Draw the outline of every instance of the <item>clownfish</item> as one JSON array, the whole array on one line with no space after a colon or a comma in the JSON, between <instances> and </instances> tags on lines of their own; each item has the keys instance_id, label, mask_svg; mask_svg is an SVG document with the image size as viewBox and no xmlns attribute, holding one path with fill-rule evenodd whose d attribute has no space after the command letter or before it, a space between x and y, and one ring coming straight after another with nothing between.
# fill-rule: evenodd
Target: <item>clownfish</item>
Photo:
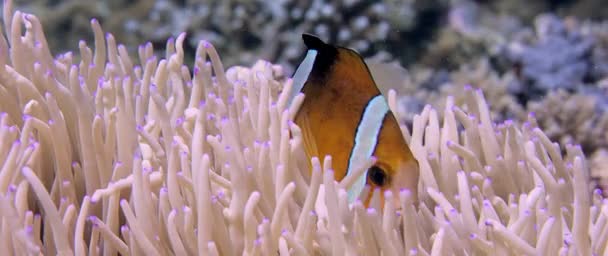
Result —
<instances>
[{"instance_id":1,"label":"clownfish","mask_svg":"<svg viewBox=\"0 0 608 256\"><path fill-rule=\"evenodd\" d=\"M365 186L369 185L372 191L379 187L383 192L390 189L397 196L401 189L408 189L416 202L419 171L418 164L404 138L396 118L390 110L386 100L378 88L363 58L356 51L346 48L327 44L317 37L303 33L302 38L308 50L305 57L294 73L292 90L289 99L290 103L300 91L306 96L293 121L301 128L305 151L308 158L317 157L321 158L331 154L335 179L339 181L352 174L361 163L373 156L377 159L374 165L363 173L347 191L349 204L359 198ZM362 202L368 207L372 194L370 192L367 198L361 198ZM395 195L394 202L399 209L399 199ZM381 203L384 204L384 193L380 193Z\"/></svg>"}]
</instances>

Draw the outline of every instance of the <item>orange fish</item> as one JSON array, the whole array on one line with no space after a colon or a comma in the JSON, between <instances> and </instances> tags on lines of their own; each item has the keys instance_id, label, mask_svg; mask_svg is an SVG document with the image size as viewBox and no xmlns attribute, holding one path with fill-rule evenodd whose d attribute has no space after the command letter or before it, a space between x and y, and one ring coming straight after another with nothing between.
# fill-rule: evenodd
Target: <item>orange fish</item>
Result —
<instances>
[{"instance_id":1,"label":"orange fish","mask_svg":"<svg viewBox=\"0 0 608 256\"><path fill-rule=\"evenodd\" d=\"M328 44L314 36L303 33L302 38L308 49L306 56L294 74L294 81L290 101L300 92L305 93L305 98L295 118L295 123L301 128L307 157L322 157L331 155L336 180L340 181L353 173L354 169L372 156L377 158L376 163L362 174L348 190L348 198L351 203L358 199L365 186L369 185L371 189L392 190L396 203L399 207L398 195L401 189L408 189L416 201L419 167L402 134L397 120L389 108L386 100L376 85L366 64L360 55L353 50ZM361 198L365 205L369 204L372 193L366 198ZM384 203L384 193L382 193L380 202Z\"/></svg>"}]
</instances>

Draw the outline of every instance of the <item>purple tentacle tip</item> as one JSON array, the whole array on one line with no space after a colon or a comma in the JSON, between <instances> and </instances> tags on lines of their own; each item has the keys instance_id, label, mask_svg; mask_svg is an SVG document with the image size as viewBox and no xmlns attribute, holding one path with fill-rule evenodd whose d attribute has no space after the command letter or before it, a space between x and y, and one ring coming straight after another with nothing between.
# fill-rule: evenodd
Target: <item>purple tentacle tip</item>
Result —
<instances>
[{"instance_id":1,"label":"purple tentacle tip","mask_svg":"<svg viewBox=\"0 0 608 256\"><path fill-rule=\"evenodd\" d=\"M383 194L384 194L385 198L388 197L394 196L393 195L393 194L391 190L385 190Z\"/></svg>"},{"instance_id":2,"label":"purple tentacle tip","mask_svg":"<svg viewBox=\"0 0 608 256\"><path fill-rule=\"evenodd\" d=\"M376 212L377 212L375 208L367 208L367 213L370 214L376 214Z\"/></svg>"}]
</instances>

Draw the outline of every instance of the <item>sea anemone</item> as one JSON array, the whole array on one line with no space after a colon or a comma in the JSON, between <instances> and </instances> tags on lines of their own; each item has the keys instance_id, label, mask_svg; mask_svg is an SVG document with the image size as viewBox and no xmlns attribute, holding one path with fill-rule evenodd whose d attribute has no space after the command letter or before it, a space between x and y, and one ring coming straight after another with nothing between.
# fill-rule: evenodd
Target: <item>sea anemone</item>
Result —
<instances>
[{"instance_id":1,"label":"sea anemone","mask_svg":"<svg viewBox=\"0 0 608 256\"><path fill-rule=\"evenodd\" d=\"M280 67L261 60L251 67L224 68L214 47L203 40L198 45L193 68L183 65L185 33L168 42L165 58L154 57L151 43L140 46L136 61L94 20L90 21L95 35L94 50L81 40L78 61L71 52L52 57L40 23L36 16L11 10L12 1L5 1L3 18L7 37L0 37L0 239L4 253L12 255L270 255L462 255L586 255L606 253L608 234L608 202L588 185L588 164L579 146L569 145L564 148L549 140L531 116L529 122L520 124L510 121L494 124L482 91L466 88L466 98L457 104L447 96L444 110L436 110L428 106L414 118L411 132L403 125L404 134L420 165L419 204L412 203L410 190L384 196L400 198L401 208L372 202L367 209L358 201L349 206L346 196L349 181L335 182L330 157L303 159L301 132L292 120L304 95L299 95L292 106L285 103L292 84ZM390 108L397 110L396 92L388 92Z\"/></svg>"}]
</instances>

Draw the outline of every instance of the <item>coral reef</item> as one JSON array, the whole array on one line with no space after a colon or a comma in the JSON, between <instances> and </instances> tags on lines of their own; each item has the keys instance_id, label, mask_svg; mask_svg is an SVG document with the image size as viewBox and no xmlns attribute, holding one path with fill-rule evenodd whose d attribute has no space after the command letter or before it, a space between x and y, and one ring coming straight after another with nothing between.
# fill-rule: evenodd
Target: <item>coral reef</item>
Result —
<instances>
[{"instance_id":1,"label":"coral reef","mask_svg":"<svg viewBox=\"0 0 608 256\"><path fill-rule=\"evenodd\" d=\"M450 26L443 30L438 41L456 41L460 39L457 44L438 44L436 58L452 58L444 55L456 49L464 49L464 53L471 48L477 50L469 55L469 60L483 57L492 59L493 69L500 73L509 72L515 73L523 86L512 92L526 94L526 100L535 100L554 89L582 90L586 87L592 87L607 76L606 68L606 35L604 22L596 22L572 17L560 18L553 14L542 14L535 17L533 21L533 27L527 26L511 15L488 11L470 1L465 1L451 9L449 22ZM469 62L465 60L455 63L460 64ZM463 53L457 53L456 58Z\"/></svg>"},{"instance_id":2,"label":"coral reef","mask_svg":"<svg viewBox=\"0 0 608 256\"><path fill-rule=\"evenodd\" d=\"M529 102L528 107L536 117L541 127L546 127L544 131L551 139L559 141L562 145L573 144L585 144L591 150L608 147L608 133L606 133L608 126L608 113L603 109L598 110L597 98L592 95L578 94L569 93L563 90L559 90L554 92L550 92L545 98L538 102Z\"/></svg>"},{"instance_id":3,"label":"coral reef","mask_svg":"<svg viewBox=\"0 0 608 256\"><path fill-rule=\"evenodd\" d=\"M215 48L205 40L198 43L193 68L184 65L184 33L167 43L166 58L155 57L152 43L139 46L136 60L109 34L105 36L98 22L93 19L94 49L83 40L79 46L81 60L77 61L70 53L53 58L37 16L7 9L8 0L4 10L5 36L0 37L0 150L0 242L5 253L17 255L239 255L360 255L432 255L459 254L580 255L605 254L608 246L608 201L589 186L589 166L580 146L552 143L532 115L525 125L509 121L494 123L482 90L467 87L462 90L464 98L446 97L444 108L437 110L427 105L413 119L411 133L403 125L406 138L420 164L419 203L413 203L407 190L396 195L389 192L384 197L399 197L402 205L385 204L382 209L375 193L368 210L358 201L349 206L346 199L347 180L334 182L330 157L310 160L312 171L303 157L301 134L292 119L304 95L299 95L292 106L285 104L292 84L281 67L261 60L250 68L238 66L225 70ZM398 95L392 90L387 92L390 108L398 112ZM374 163L372 158L361 170Z\"/></svg>"},{"instance_id":4,"label":"coral reef","mask_svg":"<svg viewBox=\"0 0 608 256\"><path fill-rule=\"evenodd\" d=\"M583 79L591 68L590 63L586 59L590 52L593 45L591 38L582 36L577 29L570 27L553 15L540 15L535 20L535 35L527 35L524 33L516 36L515 40L511 41L508 45L506 53L509 60L521 66L521 76L523 80L530 80L528 87L524 90L531 91L540 91L544 92L549 90L558 88L573 89L579 86L583 83Z\"/></svg>"},{"instance_id":5,"label":"coral reef","mask_svg":"<svg viewBox=\"0 0 608 256\"><path fill-rule=\"evenodd\" d=\"M606 92L608 77L608 39L605 21L596 21L571 17L562 18L550 13L532 16L502 11L500 1L491 1L487 4L467 0L453 2L448 15L448 26L440 29L437 37L419 63L409 68L411 78L407 90L410 94L403 97L401 110L408 122L425 102L441 108L445 96L452 95L458 99L465 85L483 89L490 97L490 108L496 121L511 120L518 122L527 122L528 113L535 113L540 126L547 132L552 140L559 141L563 147L568 144L580 144L588 155L607 149L608 137L605 133L608 104L608 96ZM532 22L532 26L526 25L525 20Z\"/></svg>"},{"instance_id":6,"label":"coral reef","mask_svg":"<svg viewBox=\"0 0 608 256\"><path fill-rule=\"evenodd\" d=\"M586 153L590 154L599 149L608 147L608 122L607 103L605 95L605 89L595 89L591 87L576 93L567 91L563 89L550 90L541 100L529 101L523 106L514 92L523 86L514 73L497 74L491 67L487 59L483 59L475 63L461 66L459 70L451 72L443 72L430 69L415 69L408 75L400 92L407 95L399 97L397 110L405 123L409 124L413 123L413 116L421 111L425 103L441 109L445 106L445 97L453 96L457 105L467 100L464 88L478 88L484 91L488 100L493 119L498 121L511 120L522 122L528 121L528 115L532 114L549 137L564 146L570 144L582 144Z\"/></svg>"},{"instance_id":7,"label":"coral reef","mask_svg":"<svg viewBox=\"0 0 608 256\"><path fill-rule=\"evenodd\" d=\"M454 97L455 103L460 104L467 101L468 96L464 93L466 88L473 88L482 89L485 93L488 100L493 118L500 121L510 119L520 120L525 119L526 115L525 110L517 101L516 97L510 93L511 88L518 87L519 83L513 74L508 74L500 75L491 69L490 65L486 59L482 59L475 63L461 66L460 69L449 73L430 69L415 69L406 81L408 81L402 86L408 89L402 91L410 95L409 98L400 98L401 104L411 104L411 101L419 102L419 107L424 102L440 109L444 108L446 97L450 96ZM415 109L403 107L398 111L404 116L408 116L408 113L417 113L423 108ZM412 119L404 121L411 123Z\"/></svg>"},{"instance_id":8,"label":"coral reef","mask_svg":"<svg viewBox=\"0 0 608 256\"><path fill-rule=\"evenodd\" d=\"M447 17L448 26L438 28L437 36L415 64L408 67L409 77L402 90L399 111L408 124L426 103L442 109L445 96L455 96L457 103L462 97L464 87L482 88L489 98L490 106L495 121L512 120L516 122L527 122L529 112L536 112L541 127L549 132L551 139L561 142L563 147L567 144L581 144L585 152L591 155L599 149L605 149L608 141L604 128L604 121L608 107L608 97L606 92L608 77L608 38L605 21L595 21L571 17L561 18L553 14L529 15L513 9L518 6L517 1L506 3L499 1L463 1L452 1ZM534 13L558 7L543 6L544 1L525 6L525 11ZM554 97L565 94L573 96L559 96L563 99L568 98L568 104L564 105ZM578 105L583 106L584 114L575 114ZM582 1L575 4L580 7L586 2L592 5L592 1ZM566 9L557 13L569 13Z\"/></svg>"},{"instance_id":9,"label":"coral reef","mask_svg":"<svg viewBox=\"0 0 608 256\"><path fill-rule=\"evenodd\" d=\"M354 48L368 56L379 54L390 57L387 47L400 47L405 40L410 45L421 45L412 35L404 36L405 33L424 27L427 31L429 22L419 23L446 6L446 0L418 1L414 0L398 1L393 0L373 1L366 0L316 1L268 1L264 0L248 1L184 1L168 0L152 1L148 0L130 1L115 0L86 2L80 1L66 1L30 0L19 4L26 11L38 14L45 25L45 29L66 36L61 40L50 39L51 49L63 50L70 49L81 39L73 35L89 35L83 39L92 39L92 34L83 28L88 28L88 20L83 17L96 17L104 27L113 32L118 40L128 45L134 45L144 40L152 42L161 52L167 38L176 37L179 32L184 31L191 35L184 46L187 53L193 54L200 39L204 38L218 47L218 51L224 53L224 62L228 65L244 63L253 64L256 59L261 58L282 64L289 72L301 56L301 49L297 47L300 34L305 32L314 33L334 43ZM136 49L132 48L130 53L135 53ZM411 54L415 49L408 50Z\"/></svg>"},{"instance_id":10,"label":"coral reef","mask_svg":"<svg viewBox=\"0 0 608 256\"><path fill-rule=\"evenodd\" d=\"M198 40L204 38L218 46L218 50L224 53L224 62L229 65L245 63L250 64L261 57L274 63L282 63L288 72L297 64L302 51L294 45L302 32L316 33L330 42L356 49L366 56L382 56L389 59L396 59L406 66L415 63L452 66L471 60L472 56L494 55L509 43L519 39L512 37L523 31L530 38L528 26L539 14L550 12L565 15L573 14L580 18L599 17L604 10L598 0L571 1L537 1L533 3L518 1L477 1L467 0L449 1L443 0L421 1L417 0L397 1L392 0L372 1L366 0L316 1L229 1L207 2L167 0L155 1L145 0L131 1L115 0L93 1L72 1L25 0L16 2L21 9L39 16L47 31L62 35L62 40L49 39L50 49L63 51L75 47L80 39L91 40L93 35L88 31L88 17L94 17L121 42L130 47L143 41L151 41L159 53L165 50L165 41L183 30L191 35L184 46L188 64L197 46ZM138 49L131 47L129 52L134 55ZM576 34L585 28L572 28ZM588 41L590 35L585 35L581 41ZM545 42L552 46L559 42ZM564 26L552 21L553 25Z\"/></svg>"},{"instance_id":11,"label":"coral reef","mask_svg":"<svg viewBox=\"0 0 608 256\"><path fill-rule=\"evenodd\" d=\"M569 92L563 89L549 90L545 96L538 100L529 100L525 103L521 101L521 94L516 93L524 84L514 73L510 72L500 75L493 69L487 59L481 59L475 63L461 66L459 70L450 72L425 68L412 69L405 77L405 81L399 89L402 94L396 101L396 109L402 122L410 126L413 122L414 116L420 112L426 103L440 109L444 109L446 97L453 97L457 105L469 100L466 92L466 88L478 88L484 91L488 100L492 119L496 121L513 121L520 124L531 121L531 117L545 132L551 140L559 142L561 146L574 145L581 145L583 150L586 154L598 158L608 147L608 98L606 92L606 80L599 81L596 86L581 87L577 92ZM593 166L591 175L601 189L607 190L608 180L608 170L599 164Z\"/></svg>"},{"instance_id":12,"label":"coral reef","mask_svg":"<svg viewBox=\"0 0 608 256\"><path fill-rule=\"evenodd\" d=\"M465 84L455 80L453 73L485 61L487 72L508 82L506 94L503 86L493 86L493 77L486 81L480 78L470 84L474 87L484 87L487 94L505 95L501 98L489 97L496 121L508 120L525 121L528 105L537 106L548 102L541 99L558 88L595 97L597 113L592 118L600 118L608 107L608 97L598 91L601 81L606 81L608 72L608 36L605 21L587 20L587 17L601 17L602 9L596 0L569 2L541 1L523 4L519 1L445 1L441 0L427 1L369 1L355 0L333 1L230 1L208 2L161 0L163 1L96 1L89 3L74 1L29 0L17 2L26 11L39 14L46 30L58 36L50 38L48 43L53 50L74 48L81 39L92 40L88 22L88 17L94 17L122 43L131 56L137 55L137 44L145 40L150 41L157 55L165 54L167 37L172 45L178 32L185 30L188 34L184 46L184 63L191 63L199 40L203 38L214 44L223 55L223 62L229 66L236 64L251 65L259 58L283 65L284 73L290 74L302 54L298 36L303 32L314 33L331 42L356 49L366 56L385 61L395 60L408 67L412 76L427 77L401 95L403 117L411 124L412 117L428 102L441 109L442 97L456 95ZM607 144L603 136L598 137L599 143L587 143L593 140L578 140L582 136L575 136L572 142L581 144L586 152L593 152L601 145ZM573 137L569 133L550 137L562 142L561 137ZM573 14L580 18L563 17ZM541 121L543 125L555 122ZM550 127L542 128L569 131Z\"/></svg>"}]
</instances>

